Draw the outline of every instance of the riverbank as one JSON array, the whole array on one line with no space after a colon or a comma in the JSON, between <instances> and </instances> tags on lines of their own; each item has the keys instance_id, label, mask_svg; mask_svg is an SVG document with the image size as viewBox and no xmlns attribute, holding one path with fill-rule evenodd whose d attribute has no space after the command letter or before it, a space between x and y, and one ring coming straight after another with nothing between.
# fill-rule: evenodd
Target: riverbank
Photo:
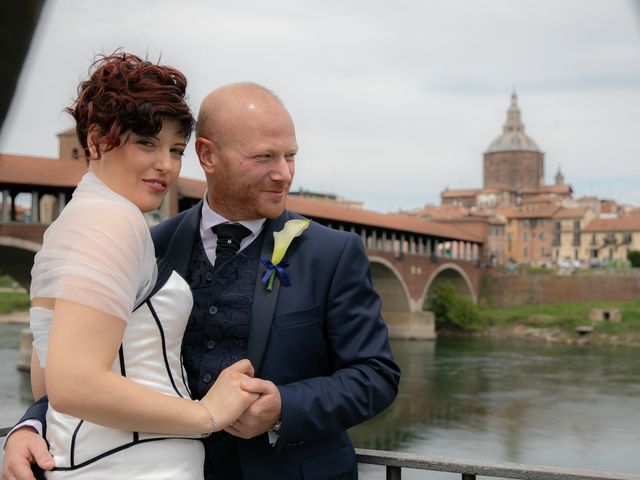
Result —
<instances>
[{"instance_id":1,"label":"riverbank","mask_svg":"<svg viewBox=\"0 0 640 480\"><path fill-rule=\"evenodd\" d=\"M438 331L438 337L452 338L456 337L471 338L484 338L494 340L519 340L531 342L536 342L571 345L621 346L634 347L640 347L640 332L633 332L622 334L613 334L597 332L581 335L575 332L570 333L556 327L548 328L539 328L516 324L508 326L494 326L488 327L481 331L467 332L444 330Z\"/></svg>"},{"instance_id":2,"label":"riverbank","mask_svg":"<svg viewBox=\"0 0 640 480\"><path fill-rule=\"evenodd\" d=\"M481 328L463 336L483 337L499 339L518 339L567 344L585 344L640 347L640 299L630 301L593 301L557 304L546 304L494 309L485 308L480 310ZM449 336L459 335L460 332L444 331L440 335Z\"/></svg>"}]
</instances>

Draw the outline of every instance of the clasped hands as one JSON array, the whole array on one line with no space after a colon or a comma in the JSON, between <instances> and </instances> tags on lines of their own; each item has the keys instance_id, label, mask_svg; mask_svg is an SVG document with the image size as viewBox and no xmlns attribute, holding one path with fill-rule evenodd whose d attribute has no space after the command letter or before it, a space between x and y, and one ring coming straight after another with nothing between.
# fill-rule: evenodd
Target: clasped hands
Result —
<instances>
[{"instance_id":1,"label":"clasped hands","mask_svg":"<svg viewBox=\"0 0 640 480\"><path fill-rule=\"evenodd\" d=\"M281 399L278 388L270 381L254 378L254 370L249 360L245 359L235 363L222 371L219 377L203 400L213 407L219 416L216 420L230 434L243 439L249 439L265 432L281 418ZM7 480L35 480L30 467L30 463L37 463L43 470L51 470L55 465L43 438L30 425L18 429L7 439L2 476Z\"/></svg>"},{"instance_id":2,"label":"clasped hands","mask_svg":"<svg viewBox=\"0 0 640 480\"><path fill-rule=\"evenodd\" d=\"M250 439L265 432L279 420L281 415L281 400L278 388L270 381L254 378L254 370L249 360L244 359L237 362L223 370L214 384L202 400L207 403L213 412L219 412L220 417L215 419L224 430L234 436L245 439Z\"/></svg>"}]
</instances>

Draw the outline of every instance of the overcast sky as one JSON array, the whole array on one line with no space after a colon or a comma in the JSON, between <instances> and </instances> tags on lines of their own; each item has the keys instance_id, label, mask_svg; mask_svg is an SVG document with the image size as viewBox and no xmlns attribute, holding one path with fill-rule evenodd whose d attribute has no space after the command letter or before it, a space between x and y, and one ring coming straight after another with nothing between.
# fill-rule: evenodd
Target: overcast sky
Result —
<instances>
[{"instance_id":1,"label":"overcast sky","mask_svg":"<svg viewBox=\"0 0 640 480\"><path fill-rule=\"evenodd\" d=\"M577 196L594 195L640 206L640 4L638 0L457 0L270 0L225 1L211 0L47 0L17 91L0 138L0 152L57 157L57 133L73 125L62 109L70 103L94 56L120 48L181 69L189 79L190 103L194 109L211 89L235 81L255 81L272 89L282 98L294 118L300 148L293 187L330 193L364 202L367 209L386 212L438 203L442 189L482 187L482 153L501 131L512 90L516 89L527 133L544 150L546 182L551 182L559 166ZM183 165L182 176L203 179L191 144Z\"/></svg>"}]
</instances>

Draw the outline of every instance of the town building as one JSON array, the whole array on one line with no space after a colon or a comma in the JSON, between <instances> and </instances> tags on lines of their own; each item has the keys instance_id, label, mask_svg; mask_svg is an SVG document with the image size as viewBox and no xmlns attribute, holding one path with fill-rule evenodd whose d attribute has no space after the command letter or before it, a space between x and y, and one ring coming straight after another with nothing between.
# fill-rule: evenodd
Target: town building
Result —
<instances>
[{"instance_id":1,"label":"town building","mask_svg":"<svg viewBox=\"0 0 640 480\"><path fill-rule=\"evenodd\" d=\"M553 224L552 243L553 253L553 260L556 265L560 267L581 267L588 266L589 255L583 247L583 232L585 228L590 222L596 218L595 212L589 208L561 208L553 214L552 218Z\"/></svg>"},{"instance_id":2,"label":"town building","mask_svg":"<svg viewBox=\"0 0 640 480\"><path fill-rule=\"evenodd\" d=\"M509 262L545 267L552 267L552 216L561 208L553 205L547 205L536 208L531 208L526 210L518 209L510 209L499 212L506 218L505 233L505 254Z\"/></svg>"},{"instance_id":3,"label":"town building","mask_svg":"<svg viewBox=\"0 0 640 480\"><path fill-rule=\"evenodd\" d=\"M571 186L565 183L565 179L560 169L556 172L554 184L544 184L544 154L535 141L525 133L525 128L517 101L517 95L513 93L501 134L492 141L483 155L483 187L472 189L445 189L441 194L441 204L460 206L491 211L498 209L525 206L534 204L543 205L553 204L558 205L567 199L571 199L573 191Z\"/></svg>"},{"instance_id":4,"label":"town building","mask_svg":"<svg viewBox=\"0 0 640 480\"><path fill-rule=\"evenodd\" d=\"M615 218L595 218L583 229L581 245L583 258L588 258L589 265L595 267L609 265L612 261L627 262L628 251L640 251L640 216L626 215Z\"/></svg>"}]
</instances>

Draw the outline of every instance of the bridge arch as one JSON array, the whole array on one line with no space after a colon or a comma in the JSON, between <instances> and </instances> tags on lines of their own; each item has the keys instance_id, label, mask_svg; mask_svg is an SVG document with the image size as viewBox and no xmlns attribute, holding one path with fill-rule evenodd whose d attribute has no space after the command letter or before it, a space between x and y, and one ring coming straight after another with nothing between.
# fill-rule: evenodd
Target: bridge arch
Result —
<instances>
[{"instance_id":1,"label":"bridge arch","mask_svg":"<svg viewBox=\"0 0 640 480\"><path fill-rule=\"evenodd\" d=\"M369 255L373 283L382 300L382 315L388 328L390 338L419 339L435 339L435 321L432 313L422 311L421 306L417 306L415 300L411 297L409 287L400 271L390 260L380 256Z\"/></svg>"},{"instance_id":2,"label":"bridge arch","mask_svg":"<svg viewBox=\"0 0 640 480\"><path fill-rule=\"evenodd\" d=\"M2 259L1 266L3 272L9 275L19 283L23 287L28 289L30 285L31 279L30 272L32 267L35 254L41 247L39 243L19 238L4 236L0 236L0 259Z\"/></svg>"},{"instance_id":3,"label":"bridge arch","mask_svg":"<svg viewBox=\"0 0 640 480\"><path fill-rule=\"evenodd\" d=\"M397 312L411 312L411 305L408 287L401 274L391 262L384 258L377 256L369 256L373 284L379 294L383 300L383 310Z\"/></svg>"},{"instance_id":4,"label":"bridge arch","mask_svg":"<svg viewBox=\"0 0 640 480\"><path fill-rule=\"evenodd\" d=\"M471 281L465 270L453 262L448 262L439 266L431 275L428 279L421 297L425 309L426 309L430 294L437 285L443 282L448 282L452 284L458 293L469 298L475 303L477 303L477 295L474 289Z\"/></svg>"}]
</instances>

